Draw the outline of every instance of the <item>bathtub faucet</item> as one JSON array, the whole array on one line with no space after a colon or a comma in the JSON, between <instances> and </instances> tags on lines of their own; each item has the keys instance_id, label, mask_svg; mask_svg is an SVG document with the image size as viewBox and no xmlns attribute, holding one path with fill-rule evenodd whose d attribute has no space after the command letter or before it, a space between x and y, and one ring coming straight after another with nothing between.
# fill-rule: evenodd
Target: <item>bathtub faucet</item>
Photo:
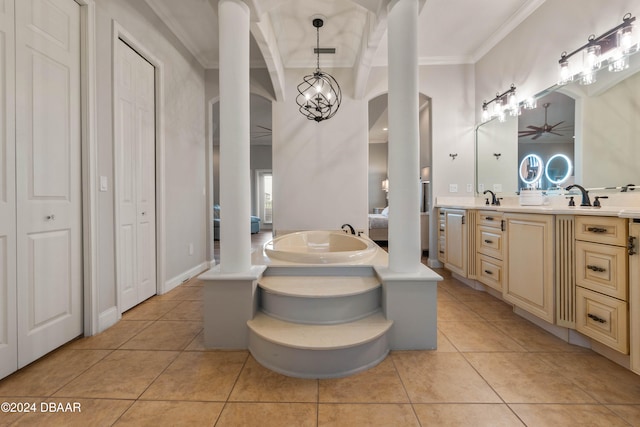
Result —
<instances>
[{"instance_id":1,"label":"bathtub faucet","mask_svg":"<svg viewBox=\"0 0 640 427\"><path fill-rule=\"evenodd\" d=\"M355 229L349 224L343 224L340 228L348 234L356 235ZM348 227L348 229L345 229L345 227Z\"/></svg>"}]
</instances>

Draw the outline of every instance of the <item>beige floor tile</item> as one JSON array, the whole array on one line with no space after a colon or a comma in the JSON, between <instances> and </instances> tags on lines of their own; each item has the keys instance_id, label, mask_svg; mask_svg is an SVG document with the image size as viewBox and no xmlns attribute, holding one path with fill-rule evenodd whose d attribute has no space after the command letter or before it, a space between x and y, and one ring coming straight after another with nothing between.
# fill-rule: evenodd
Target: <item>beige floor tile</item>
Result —
<instances>
[{"instance_id":1,"label":"beige floor tile","mask_svg":"<svg viewBox=\"0 0 640 427\"><path fill-rule=\"evenodd\" d=\"M323 379L319 381L319 401L323 403L409 403L409 399L391 358L387 357L384 361L369 370L343 378L329 379Z\"/></svg>"},{"instance_id":2,"label":"beige floor tile","mask_svg":"<svg viewBox=\"0 0 640 427\"><path fill-rule=\"evenodd\" d=\"M513 312L513 307L507 303L497 300L491 301L464 301L464 305L480 316L484 320L490 321L501 320L516 320L521 319L518 315Z\"/></svg>"},{"instance_id":3,"label":"beige floor tile","mask_svg":"<svg viewBox=\"0 0 640 427\"><path fill-rule=\"evenodd\" d=\"M361 426L374 427L378 426L383 427L391 426L398 427L411 427L420 425L410 405L405 404L320 404L318 408L318 427L338 427L342 426L347 427Z\"/></svg>"},{"instance_id":4,"label":"beige floor tile","mask_svg":"<svg viewBox=\"0 0 640 427\"><path fill-rule=\"evenodd\" d=\"M103 332L96 335L76 340L68 345L69 348L80 349L116 349L152 323L151 321L132 321L122 320L117 323Z\"/></svg>"},{"instance_id":5,"label":"beige floor tile","mask_svg":"<svg viewBox=\"0 0 640 427\"><path fill-rule=\"evenodd\" d=\"M466 285L455 279L446 279L441 282L442 288L449 292L452 296L460 301L482 301L495 302L497 299L486 292L482 291L476 290Z\"/></svg>"},{"instance_id":6,"label":"beige floor tile","mask_svg":"<svg viewBox=\"0 0 640 427\"><path fill-rule=\"evenodd\" d=\"M473 322L463 321L465 322L443 321L439 323L438 328L452 343L460 352L523 352L527 350L508 336L498 330L493 325L483 321Z\"/></svg>"},{"instance_id":7,"label":"beige floor tile","mask_svg":"<svg viewBox=\"0 0 640 427\"><path fill-rule=\"evenodd\" d=\"M54 396L59 397L111 398L122 399L134 399L139 397L142 393L166 368L177 356L179 352L161 351L142 351L116 350L60 390Z\"/></svg>"},{"instance_id":8,"label":"beige floor tile","mask_svg":"<svg viewBox=\"0 0 640 427\"><path fill-rule=\"evenodd\" d=\"M480 321L483 319L462 303L456 300L449 301L439 302L437 308L437 314L438 322L447 321L464 321L475 322Z\"/></svg>"},{"instance_id":9,"label":"beige floor tile","mask_svg":"<svg viewBox=\"0 0 640 427\"><path fill-rule=\"evenodd\" d=\"M470 403L500 403L502 402L485 381L459 353L417 352L395 352L391 354L394 363L412 403L442 403L447 402Z\"/></svg>"},{"instance_id":10,"label":"beige floor tile","mask_svg":"<svg viewBox=\"0 0 640 427\"><path fill-rule=\"evenodd\" d=\"M233 387L248 356L246 351L217 351L215 352L182 352L171 364L147 389L140 398L147 400L175 400L226 401L230 394Z\"/></svg>"},{"instance_id":11,"label":"beige floor tile","mask_svg":"<svg viewBox=\"0 0 640 427\"><path fill-rule=\"evenodd\" d=\"M203 301L182 301L179 305L174 308L162 317L161 320L165 320L196 321L203 322L203 309L204 305Z\"/></svg>"},{"instance_id":12,"label":"beige floor tile","mask_svg":"<svg viewBox=\"0 0 640 427\"><path fill-rule=\"evenodd\" d=\"M188 286L182 285L175 288L169 292L165 294L156 296L155 299L162 301L168 300L189 301L201 301L203 298L203 286Z\"/></svg>"},{"instance_id":13,"label":"beige floor tile","mask_svg":"<svg viewBox=\"0 0 640 427\"><path fill-rule=\"evenodd\" d=\"M317 405L310 403L228 403L225 406L215 427L282 427L284 426L308 427L317 426Z\"/></svg>"},{"instance_id":14,"label":"beige floor tile","mask_svg":"<svg viewBox=\"0 0 640 427\"><path fill-rule=\"evenodd\" d=\"M640 427L640 405L607 405L608 408L634 427Z\"/></svg>"},{"instance_id":15,"label":"beige floor tile","mask_svg":"<svg viewBox=\"0 0 640 427\"><path fill-rule=\"evenodd\" d=\"M494 321L489 323L494 327L510 337L529 352L591 352L591 350L578 346L570 344L546 331L523 319L518 319L510 321Z\"/></svg>"},{"instance_id":16,"label":"beige floor tile","mask_svg":"<svg viewBox=\"0 0 640 427\"><path fill-rule=\"evenodd\" d=\"M458 352L458 351L448 338L439 330L438 329L437 340L437 352Z\"/></svg>"},{"instance_id":17,"label":"beige floor tile","mask_svg":"<svg viewBox=\"0 0 640 427\"><path fill-rule=\"evenodd\" d=\"M176 402L154 401L137 401L118 421L115 425L120 427L129 426L148 426L152 427L163 426L213 426L222 411L224 404L216 402Z\"/></svg>"},{"instance_id":18,"label":"beige floor tile","mask_svg":"<svg viewBox=\"0 0 640 427\"><path fill-rule=\"evenodd\" d=\"M541 358L550 365L558 368L566 376L601 403L618 404L640 404L640 377L632 372L597 354L592 352L584 353L540 354Z\"/></svg>"},{"instance_id":19,"label":"beige floor tile","mask_svg":"<svg viewBox=\"0 0 640 427\"><path fill-rule=\"evenodd\" d=\"M79 350L63 348L54 352L0 381L0 396L49 396L107 356L112 350Z\"/></svg>"},{"instance_id":20,"label":"beige floor tile","mask_svg":"<svg viewBox=\"0 0 640 427\"><path fill-rule=\"evenodd\" d=\"M455 427L466 427L472 425L476 427L522 427L524 425L513 413L506 404L414 404L413 406L422 426Z\"/></svg>"},{"instance_id":21,"label":"beige floor tile","mask_svg":"<svg viewBox=\"0 0 640 427\"><path fill-rule=\"evenodd\" d=\"M121 349L138 350L183 350L195 337L202 329L202 323L193 321L157 321L151 325L121 346Z\"/></svg>"},{"instance_id":22,"label":"beige floor tile","mask_svg":"<svg viewBox=\"0 0 640 427\"><path fill-rule=\"evenodd\" d=\"M174 308L181 302L178 300L160 300L158 297L154 297L123 313L122 320L157 320Z\"/></svg>"},{"instance_id":23,"label":"beige floor tile","mask_svg":"<svg viewBox=\"0 0 640 427\"><path fill-rule=\"evenodd\" d=\"M253 357L249 357L232 391L229 401L260 402L318 402L318 380L312 379L305 379L289 377L270 370L260 365Z\"/></svg>"},{"instance_id":24,"label":"beige floor tile","mask_svg":"<svg viewBox=\"0 0 640 427\"><path fill-rule=\"evenodd\" d=\"M43 401L45 410L42 411L43 406L38 406L38 413L32 413L26 414L13 425L17 426L77 427L96 426L111 426L135 401L128 400L86 399L62 399L58 398L54 399L49 398ZM55 409L63 408L65 411L53 411L49 404L53 404Z\"/></svg>"},{"instance_id":25,"label":"beige floor tile","mask_svg":"<svg viewBox=\"0 0 640 427\"><path fill-rule=\"evenodd\" d=\"M465 353L464 355L480 374L507 403L596 403L593 399L570 380L561 374L560 370L544 362L537 353Z\"/></svg>"},{"instance_id":26,"label":"beige floor tile","mask_svg":"<svg viewBox=\"0 0 640 427\"><path fill-rule=\"evenodd\" d=\"M185 351L205 351L210 350L205 347L204 340L204 330L203 330L199 333L198 333L185 349ZM209 351L213 351L215 350L211 350Z\"/></svg>"},{"instance_id":27,"label":"beige floor tile","mask_svg":"<svg viewBox=\"0 0 640 427\"><path fill-rule=\"evenodd\" d=\"M517 415L529 426L547 426L551 427L564 426L583 426L604 427L629 426L626 422L604 406L598 405L570 405L548 404L541 405L519 404L509 405Z\"/></svg>"}]
</instances>

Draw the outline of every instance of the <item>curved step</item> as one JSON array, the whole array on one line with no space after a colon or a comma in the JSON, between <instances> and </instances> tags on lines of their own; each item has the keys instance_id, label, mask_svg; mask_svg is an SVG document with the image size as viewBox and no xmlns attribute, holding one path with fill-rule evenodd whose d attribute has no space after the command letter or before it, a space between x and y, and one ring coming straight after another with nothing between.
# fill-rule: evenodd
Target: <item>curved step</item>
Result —
<instances>
[{"instance_id":1,"label":"curved step","mask_svg":"<svg viewBox=\"0 0 640 427\"><path fill-rule=\"evenodd\" d=\"M348 322L363 318L373 313L379 309L381 297L381 285L375 277L341 276L267 276L260 279L258 284L261 289L260 309L274 318L298 323L319 324L327 324Z\"/></svg>"},{"instance_id":2,"label":"curved step","mask_svg":"<svg viewBox=\"0 0 640 427\"><path fill-rule=\"evenodd\" d=\"M383 314L378 312L363 319L338 325L312 325L287 322L259 313L247 323L249 327L249 349L254 358L265 367L285 375L303 378L329 378L345 376L367 369L379 363L385 358L389 351L386 333L391 327L393 322L384 318Z\"/></svg>"}]
</instances>

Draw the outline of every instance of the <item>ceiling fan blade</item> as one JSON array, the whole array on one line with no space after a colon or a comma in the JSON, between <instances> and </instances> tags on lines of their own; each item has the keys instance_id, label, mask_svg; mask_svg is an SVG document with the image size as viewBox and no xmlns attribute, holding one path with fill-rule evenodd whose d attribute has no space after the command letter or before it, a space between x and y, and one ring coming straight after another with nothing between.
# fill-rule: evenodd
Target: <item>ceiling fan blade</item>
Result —
<instances>
[{"instance_id":1,"label":"ceiling fan blade","mask_svg":"<svg viewBox=\"0 0 640 427\"><path fill-rule=\"evenodd\" d=\"M555 128L557 126L563 123L564 123L564 121L560 121L562 122L559 122L556 124L549 127L549 130L551 130Z\"/></svg>"},{"instance_id":2,"label":"ceiling fan blade","mask_svg":"<svg viewBox=\"0 0 640 427\"><path fill-rule=\"evenodd\" d=\"M543 127L539 127L531 125L527 126L527 128L533 129L537 131L541 131L545 128Z\"/></svg>"},{"instance_id":3,"label":"ceiling fan blade","mask_svg":"<svg viewBox=\"0 0 640 427\"><path fill-rule=\"evenodd\" d=\"M264 126L258 125L256 125L256 127L264 129L270 132L272 131L272 129Z\"/></svg>"},{"instance_id":4,"label":"ceiling fan blade","mask_svg":"<svg viewBox=\"0 0 640 427\"><path fill-rule=\"evenodd\" d=\"M565 136L563 135L562 134L550 131L548 133L559 136Z\"/></svg>"},{"instance_id":5,"label":"ceiling fan blade","mask_svg":"<svg viewBox=\"0 0 640 427\"><path fill-rule=\"evenodd\" d=\"M541 136L543 135L541 134L537 134L536 136L532 137L532 140L536 140L537 139Z\"/></svg>"}]
</instances>

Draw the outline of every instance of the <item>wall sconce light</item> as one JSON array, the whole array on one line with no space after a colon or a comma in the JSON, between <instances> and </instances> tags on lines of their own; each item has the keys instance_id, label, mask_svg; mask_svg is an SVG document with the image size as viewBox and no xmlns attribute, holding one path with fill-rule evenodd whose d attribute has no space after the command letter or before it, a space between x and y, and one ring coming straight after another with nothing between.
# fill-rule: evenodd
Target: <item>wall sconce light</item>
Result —
<instances>
[{"instance_id":1,"label":"wall sconce light","mask_svg":"<svg viewBox=\"0 0 640 427\"><path fill-rule=\"evenodd\" d=\"M501 153L493 153L494 157L495 156L498 161L501 156Z\"/></svg>"},{"instance_id":2,"label":"wall sconce light","mask_svg":"<svg viewBox=\"0 0 640 427\"><path fill-rule=\"evenodd\" d=\"M502 93L498 92L494 98L488 101L483 101L482 108L482 121L484 122L497 117L502 123L506 119L505 114L507 113L513 116L518 116L520 113L520 108L516 94L516 88L513 83L508 90ZM494 102L493 111L489 112L489 105Z\"/></svg>"},{"instance_id":3,"label":"wall sconce light","mask_svg":"<svg viewBox=\"0 0 640 427\"><path fill-rule=\"evenodd\" d=\"M389 179L387 178L383 180L381 184L382 191L387 192L388 194L389 188Z\"/></svg>"},{"instance_id":4,"label":"wall sconce light","mask_svg":"<svg viewBox=\"0 0 640 427\"><path fill-rule=\"evenodd\" d=\"M451 160L455 160L458 155L457 153L450 153L449 156L453 159Z\"/></svg>"},{"instance_id":5,"label":"wall sconce light","mask_svg":"<svg viewBox=\"0 0 640 427\"><path fill-rule=\"evenodd\" d=\"M320 70L319 63L319 56L322 51L319 46L319 28L323 26L324 22L323 18L315 17L312 22L317 32L317 46L315 50L317 57L317 67L314 73L309 75L304 76L303 81L296 87L299 93L296 99L300 111L307 119L319 122L333 117L341 105L341 89L335 78L329 74Z\"/></svg>"},{"instance_id":6,"label":"wall sconce light","mask_svg":"<svg viewBox=\"0 0 640 427\"><path fill-rule=\"evenodd\" d=\"M617 26L598 36L590 35L587 43L570 53L562 52L559 62L559 77L558 84L563 85L573 81L577 74L580 84L586 85L596 83L596 74L606 62L609 71L618 72L628 68L628 56L638 50L638 39L633 30L633 24L636 18L629 13L623 16L623 22ZM582 64L573 67L568 59L582 51Z\"/></svg>"}]
</instances>

